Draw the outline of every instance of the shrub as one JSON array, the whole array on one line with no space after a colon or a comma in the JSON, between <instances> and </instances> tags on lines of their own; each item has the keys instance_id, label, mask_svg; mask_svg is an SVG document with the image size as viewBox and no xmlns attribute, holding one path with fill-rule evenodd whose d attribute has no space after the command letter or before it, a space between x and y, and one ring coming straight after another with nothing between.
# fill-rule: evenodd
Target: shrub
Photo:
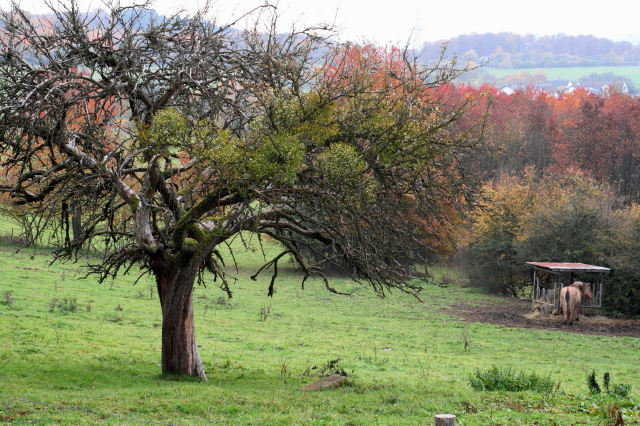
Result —
<instances>
[{"instance_id":1,"label":"shrub","mask_svg":"<svg viewBox=\"0 0 640 426\"><path fill-rule=\"evenodd\" d=\"M77 310L77 299L74 297L70 298L66 298L61 301L55 298L51 302L49 308L49 312L53 313L56 309L61 314L75 313Z\"/></svg>"},{"instance_id":2,"label":"shrub","mask_svg":"<svg viewBox=\"0 0 640 426\"><path fill-rule=\"evenodd\" d=\"M629 394L631 390L631 385L622 383L616 384L611 384L611 380L609 372L605 372L603 377L603 381L604 387L606 393L612 396L616 396L626 398ZM600 387L595 377L596 373L593 370L587 377L587 384L589 391L593 394L599 394L602 392Z\"/></svg>"},{"instance_id":3,"label":"shrub","mask_svg":"<svg viewBox=\"0 0 640 426\"><path fill-rule=\"evenodd\" d=\"M631 390L631 385L627 384L617 384L613 386L608 390L609 394L621 397L628 397Z\"/></svg>"},{"instance_id":4,"label":"shrub","mask_svg":"<svg viewBox=\"0 0 640 426\"><path fill-rule=\"evenodd\" d=\"M554 384L550 377L542 377L534 373L528 374L521 372L515 372L510 368L502 369L495 366L483 372L477 369L474 375L469 377L470 384L473 389L479 391L524 391L529 390L544 393L548 393L553 390Z\"/></svg>"}]
</instances>

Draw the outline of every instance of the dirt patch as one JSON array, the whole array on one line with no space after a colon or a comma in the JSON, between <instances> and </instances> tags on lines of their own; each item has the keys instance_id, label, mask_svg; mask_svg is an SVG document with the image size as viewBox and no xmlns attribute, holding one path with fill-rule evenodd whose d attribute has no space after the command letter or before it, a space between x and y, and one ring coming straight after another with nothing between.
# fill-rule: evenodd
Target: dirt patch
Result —
<instances>
[{"instance_id":1,"label":"dirt patch","mask_svg":"<svg viewBox=\"0 0 640 426\"><path fill-rule=\"evenodd\" d=\"M496 302L478 306L468 305L458 305L446 310L445 313L460 317L469 322L479 322L514 327L550 330L558 330L580 334L595 335L640 337L640 319L621 315L610 315L599 313L593 316L580 315L580 320L570 327L562 324L562 315L549 315L541 317L537 311L533 312L531 301L497 297Z\"/></svg>"}]
</instances>

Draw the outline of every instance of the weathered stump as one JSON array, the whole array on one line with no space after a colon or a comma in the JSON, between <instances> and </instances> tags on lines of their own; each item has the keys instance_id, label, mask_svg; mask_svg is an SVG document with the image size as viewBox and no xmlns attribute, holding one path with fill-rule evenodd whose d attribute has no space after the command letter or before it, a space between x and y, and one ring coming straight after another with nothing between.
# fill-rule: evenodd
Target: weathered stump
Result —
<instances>
[{"instance_id":1,"label":"weathered stump","mask_svg":"<svg viewBox=\"0 0 640 426\"><path fill-rule=\"evenodd\" d=\"M455 415L447 414L439 414L435 416L435 426L456 426L456 419Z\"/></svg>"}]
</instances>

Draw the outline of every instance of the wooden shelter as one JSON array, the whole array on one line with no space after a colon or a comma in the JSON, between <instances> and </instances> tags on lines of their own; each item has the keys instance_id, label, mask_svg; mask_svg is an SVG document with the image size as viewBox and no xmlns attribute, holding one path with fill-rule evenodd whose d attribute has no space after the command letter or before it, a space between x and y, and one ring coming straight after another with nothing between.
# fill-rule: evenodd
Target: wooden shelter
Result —
<instances>
[{"instance_id":1,"label":"wooden shelter","mask_svg":"<svg viewBox=\"0 0 640 426\"><path fill-rule=\"evenodd\" d=\"M533 267L533 295L532 299L534 309L539 306L541 315L546 315L552 313L559 313L560 307L560 301L559 296L562 288L571 284L575 281L578 274L582 277L587 274L593 274L593 279L581 279L590 283L593 295L593 299L589 299L583 298L580 306L586 308L602 308L602 294L604 278L604 274L610 272L610 268L580 263L529 262L525 262Z\"/></svg>"}]
</instances>

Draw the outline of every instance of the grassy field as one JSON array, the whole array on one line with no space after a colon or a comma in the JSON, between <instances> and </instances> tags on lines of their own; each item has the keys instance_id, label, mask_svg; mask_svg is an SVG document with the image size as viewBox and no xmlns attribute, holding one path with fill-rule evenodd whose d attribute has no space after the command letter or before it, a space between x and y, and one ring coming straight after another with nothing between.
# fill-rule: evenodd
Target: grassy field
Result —
<instances>
[{"instance_id":1,"label":"grassy field","mask_svg":"<svg viewBox=\"0 0 640 426\"><path fill-rule=\"evenodd\" d=\"M98 285L93 279L81 280L82 264L49 264L51 257L46 250L21 249L5 243L0 250L0 424L81 425L205 425L430 425L436 413L456 414L459 425L615 425L612 413L623 413L625 424L640 424L640 339L589 336L553 331L522 329L466 322L446 312L446 308L464 302L488 307L496 299L460 285L461 279L449 270L437 270L437 278L445 274L455 283L447 288L433 285L424 288L424 303L398 293L381 300L351 280L333 279L333 286L357 291L349 298L328 293L319 280L308 282L304 291L300 286L300 276L293 271L281 272L274 298L267 298L268 275L255 282L249 278L261 259L260 249L242 254L233 300L227 300L214 283L195 289L196 333L209 383L160 375L160 312L153 284L147 276L135 285L133 276ZM496 366L552 378L560 387L548 392L486 392L471 390L469 376ZM585 378L590 371L609 372L613 382L633 385L629 396L590 395ZM305 392L296 389L317 379L331 362L348 374L348 385L333 390ZM0 225L0 234L8 230L7 223Z\"/></svg>"},{"instance_id":2,"label":"grassy field","mask_svg":"<svg viewBox=\"0 0 640 426\"><path fill-rule=\"evenodd\" d=\"M628 76L633 81L634 87L640 88L640 66L619 66L615 67L609 66L599 66L597 67L581 67L553 68L538 68L516 69L501 69L484 67L479 70L481 74L490 73L499 78L503 78L507 75L515 73L520 73L526 71L534 75L537 70L543 71L549 80L560 80L564 79L574 81L593 73L599 74L603 73L612 72L616 75Z\"/></svg>"}]
</instances>

